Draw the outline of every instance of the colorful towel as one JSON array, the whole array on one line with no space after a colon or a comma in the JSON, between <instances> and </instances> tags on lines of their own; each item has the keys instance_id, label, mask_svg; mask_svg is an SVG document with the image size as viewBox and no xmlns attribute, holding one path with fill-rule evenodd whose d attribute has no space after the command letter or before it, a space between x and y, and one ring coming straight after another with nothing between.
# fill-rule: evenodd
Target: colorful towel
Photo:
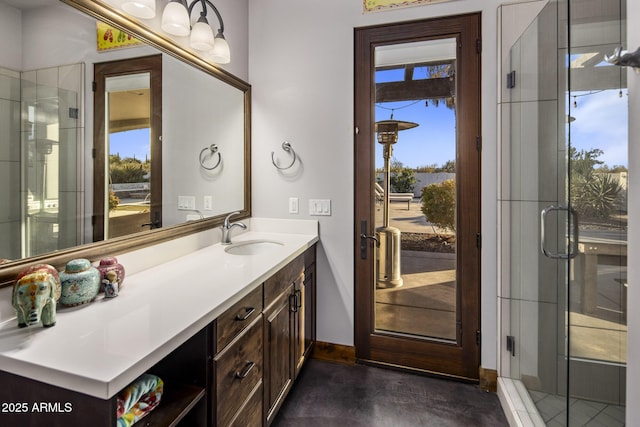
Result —
<instances>
[{"instance_id":1,"label":"colorful towel","mask_svg":"<svg viewBox=\"0 0 640 427\"><path fill-rule=\"evenodd\" d=\"M119 393L117 397L117 427L130 427L145 416L159 404L163 390L163 382L159 377L148 374L144 374Z\"/></svg>"}]
</instances>

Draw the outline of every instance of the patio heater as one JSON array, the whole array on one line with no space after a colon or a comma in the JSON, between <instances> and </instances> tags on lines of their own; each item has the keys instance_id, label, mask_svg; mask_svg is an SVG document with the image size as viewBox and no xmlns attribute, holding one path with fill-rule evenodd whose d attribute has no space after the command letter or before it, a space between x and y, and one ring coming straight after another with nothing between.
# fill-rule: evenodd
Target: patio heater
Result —
<instances>
[{"instance_id":1,"label":"patio heater","mask_svg":"<svg viewBox=\"0 0 640 427\"><path fill-rule=\"evenodd\" d=\"M401 234L400 230L389 225L390 162L394 145L398 140L398 132L416 127L417 123L401 121L391 119L374 123L378 143L383 144L384 172L385 182L383 204L383 226L375 229L379 243L377 250L377 275L376 288L393 288L402 286L403 282L400 273L400 266Z\"/></svg>"}]
</instances>

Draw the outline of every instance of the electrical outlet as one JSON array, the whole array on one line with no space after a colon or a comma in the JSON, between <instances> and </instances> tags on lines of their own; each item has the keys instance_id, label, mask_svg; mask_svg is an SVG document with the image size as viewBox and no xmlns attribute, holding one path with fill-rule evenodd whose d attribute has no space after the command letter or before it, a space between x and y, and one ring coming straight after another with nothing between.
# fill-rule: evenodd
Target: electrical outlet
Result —
<instances>
[{"instance_id":1,"label":"electrical outlet","mask_svg":"<svg viewBox=\"0 0 640 427\"><path fill-rule=\"evenodd\" d=\"M208 195L203 197L203 208L205 211L209 211L213 210L213 201L212 196Z\"/></svg>"},{"instance_id":2,"label":"electrical outlet","mask_svg":"<svg viewBox=\"0 0 640 427\"><path fill-rule=\"evenodd\" d=\"M299 203L298 198L291 197L293 198L289 198L289 213L292 214L298 214L299 212Z\"/></svg>"}]
</instances>

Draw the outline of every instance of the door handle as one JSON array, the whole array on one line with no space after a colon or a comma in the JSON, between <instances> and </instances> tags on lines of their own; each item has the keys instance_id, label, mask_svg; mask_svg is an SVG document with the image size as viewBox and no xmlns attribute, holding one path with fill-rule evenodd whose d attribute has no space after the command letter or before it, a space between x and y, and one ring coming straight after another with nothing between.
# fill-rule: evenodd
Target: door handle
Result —
<instances>
[{"instance_id":1,"label":"door handle","mask_svg":"<svg viewBox=\"0 0 640 427\"><path fill-rule=\"evenodd\" d=\"M575 258L578 254L578 219L577 212L572 208L552 205L545 208L541 211L541 224L540 228L541 238L540 240L541 250L545 256L554 259L568 259ZM571 228L572 232L568 237L570 243L568 253L553 252L547 249L546 238L546 225L547 215L553 211L564 211L568 213L570 217Z\"/></svg>"},{"instance_id":2,"label":"door handle","mask_svg":"<svg viewBox=\"0 0 640 427\"><path fill-rule=\"evenodd\" d=\"M372 240L376 242L376 246L379 247L380 243L379 239L374 235L367 235L367 221L362 219L361 224L360 243L361 255L361 259L367 259L367 241L368 239Z\"/></svg>"},{"instance_id":3,"label":"door handle","mask_svg":"<svg viewBox=\"0 0 640 427\"><path fill-rule=\"evenodd\" d=\"M366 241L366 239L370 239L376 242L376 246L379 246L380 244L379 240L376 236L370 235L361 234L361 239L365 239L365 243Z\"/></svg>"}]
</instances>

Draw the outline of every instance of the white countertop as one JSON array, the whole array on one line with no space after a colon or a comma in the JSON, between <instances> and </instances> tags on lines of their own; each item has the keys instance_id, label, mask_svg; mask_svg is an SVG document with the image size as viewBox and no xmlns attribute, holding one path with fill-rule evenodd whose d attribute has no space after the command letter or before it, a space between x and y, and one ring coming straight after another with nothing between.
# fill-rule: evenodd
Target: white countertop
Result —
<instances>
[{"instance_id":1,"label":"white countertop","mask_svg":"<svg viewBox=\"0 0 640 427\"><path fill-rule=\"evenodd\" d=\"M38 326L18 328L14 310L13 317L7 316L6 302L0 312L0 370L104 399L110 398L216 318L266 279L318 241L317 221L258 220L253 218L248 232L234 235L233 241L266 239L283 242L266 253L257 255L232 255L224 252L224 246L216 243L144 270L129 274L129 265L123 260L128 254L117 257L128 271L118 298L101 299L89 304L73 308L58 307L56 326L49 328ZM155 251L172 250L159 244ZM297 222L298 226L286 226ZM4 299L6 291L0 297Z\"/></svg>"}]
</instances>

